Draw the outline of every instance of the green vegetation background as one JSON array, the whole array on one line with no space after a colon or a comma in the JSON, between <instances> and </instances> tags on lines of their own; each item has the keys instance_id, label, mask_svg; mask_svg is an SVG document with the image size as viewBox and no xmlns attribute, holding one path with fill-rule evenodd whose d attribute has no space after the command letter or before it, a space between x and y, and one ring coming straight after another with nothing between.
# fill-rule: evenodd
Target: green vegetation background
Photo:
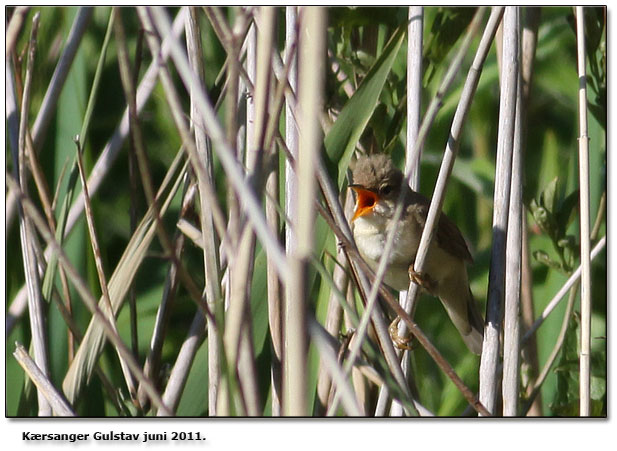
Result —
<instances>
[{"instance_id":1,"label":"green vegetation background","mask_svg":"<svg viewBox=\"0 0 617 451\"><path fill-rule=\"evenodd\" d=\"M552 214L578 187L576 42L571 8L543 8L527 120L524 197L527 205L553 202L545 208ZM480 80L443 210L456 222L471 245L475 263L470 270L473 294L485 306L491 239L492 204L499 97L498 69L494 45ZM72 67L39 157L49 186L55 188L63 168L76 155L72 137L79 133L111 8L97 7ZM328 44L347 74L361 81L383 50L396 28L406 22L407 8L331 8L329 14ZM92 202L107 276L113 271L130 237L129 214L128 142ZM406 50L406 38L392 65L379 101L360 140L366 149L390 152L401 167L404 159ZM429 105L473 10L426 8L423 107ZM17 46L18 53L26 47L33 10L41 13L30 123L34 121L77 8L32 8ZM116 48L113 37L108 52L85 153L89 171L121 118L125 104L118 68ZM477 388L477 358L468 353L436 299L424 297L417 312L417 321L472 390ZM181 143L165 101L161 85L157 85L141 116L151 168L159 184ZM532 259L536 317L568 277L556 267L566 261L578 265L576 254L563 260L548 232L540 227L529 210L530 250L544 260ZM140 362L145 359L167 268L156 240L137 276ZM589 90L589 102L597 107L589 117L592 222L606 186L606 72L592 80L598 88ZM422 349L415 353L415 368L423 403L438 415L459 415L466 405L462 396ZM431 195L451 122L471 58L471 53L445 100L425 145L421 171L421 192ZM252 292L256 354L265 415L269 414L269 363L271 359L265 298L265 265L256 265ZM12 356L15 340L29 345L29 323L25 314L6 341L6 415L36 414L34 405L20 405L25 375ZM559 360L560 373L552 370L542 390L543 415L565 415L576 393L577 360ZM207 414L207 358L205 343L199 351L177 412L181 417ZM165 364L172 365L196 309L183 290L179 290L162 354ZM67 370L67 328L53 303L48 313L51 380L59 388ZM83 217L66 242L66 251L98 297L100 290ZM24 282L18 226L16 220L6 234L6 308ZM211 99L217 96L221 85L214 83L226 56L205 17L201 15L206 83ZM604 251L593 263L593 337L606 337L606 256ZM77 407L80 415L99 416L116 414L95 377ZM595 399L605 414L606 368L605 340L593 338ZM547 320L538 333L539 359L544 364L561 326L565 302ZM327 73L326 107L339 112L349 100L331 71ZM320 320L325 316L330 287L317 276L312 279L313 309ZM337 243L320 218L317 230L327 252L320 256L331 271ZM116 386L122 386L121 372L114 351L107 346L100 361ZM122 13L130 51L134 52L139 26L134 10L126 8ZM184 257L197 283L203 284L202 259L198 250L188 246ZM91 316L73 292L76 321L84 330ZM594 63L600 68L605 51L605 30L599 25L600 40L593 50ZM563 236L578 236L577 212L573 209L568 222L562 220ZM126 304L117 321L121 334L129 342L128 308ZM315 350L310 348L310 384L315 384L318 360ZM179 212L179 197L166 217L171 232ZM216 176L222 206L225 202L223 171L217 165ZM591 23L602 24L602 9L588 12ZM279 12L279 47L284 39L284 11ZM138 217L146 211L143 193L139 191ZM7 171L12 165L7 140L5 154ZM145 49L142 73L152 58ZM575 340L566 345L575 350ZM574 322L570 337L577 331Z\"/></svg>"}]
</instances>

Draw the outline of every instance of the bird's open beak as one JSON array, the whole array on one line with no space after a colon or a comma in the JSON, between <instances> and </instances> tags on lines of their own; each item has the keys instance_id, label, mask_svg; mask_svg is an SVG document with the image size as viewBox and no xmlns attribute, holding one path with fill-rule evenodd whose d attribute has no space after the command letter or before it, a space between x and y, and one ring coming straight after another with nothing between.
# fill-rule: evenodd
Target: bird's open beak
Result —
<instances>
[{"instance_id":1,"label":"bird's open beak","mask_svg":"<svg viewBox=\"0 0 617 451\"><path fill-rule=\"evenodd\" d=\"M349 185L357 194L356 209L353 217L352 222L357 218L365 215L370 213L373 209L379 200L379 196L374 192L370 190L364 188L358 185Z\"/></svg>"}]
</instances>

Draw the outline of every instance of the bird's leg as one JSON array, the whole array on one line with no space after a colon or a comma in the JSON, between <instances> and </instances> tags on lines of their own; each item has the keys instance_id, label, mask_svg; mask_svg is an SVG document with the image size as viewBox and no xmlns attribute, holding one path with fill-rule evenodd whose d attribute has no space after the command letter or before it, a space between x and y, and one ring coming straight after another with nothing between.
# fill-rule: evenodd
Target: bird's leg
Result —
<instances>
[{"instance_id":1,"label":"bird's leg","mask_svg":"<svg viewBox=\"0 0 617 451\"><path fill-rule=\"evenodd\" d=\"M397 316L392 322L389 327L389 333L392 340L396 347L399 349L412 351L414 349L414 345L409 343L413 340L414 336L410 335L407 337L401 337L398 333L398 324L400 321L400 316Z\"/></svg>"},{"instance_id":2,"label":"bird's leg","mask_svg":"<svg viewBox=\"0 0 617 451\"><path fill-rule=\"evenodd\" d=\"M409 267L408 271L410 280L418 285L430 294L434 294L437 287L437 282L431 278L428 274L414 271L413 262Z\"/></svg>"}]
</instances>

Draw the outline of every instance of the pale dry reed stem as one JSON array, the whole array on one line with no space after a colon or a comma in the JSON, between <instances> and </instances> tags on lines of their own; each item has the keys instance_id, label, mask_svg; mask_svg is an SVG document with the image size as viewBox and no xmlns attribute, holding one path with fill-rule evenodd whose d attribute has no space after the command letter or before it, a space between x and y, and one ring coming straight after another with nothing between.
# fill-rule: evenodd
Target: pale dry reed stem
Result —
<instances>
[{"instance_id":1,"label":"pale dry reed stem","mask_svg":"<svg viewBox=\"0 0 617 451\"><path fill-rule=\"evenodd\" d=\"M516 99L516 109L513 152L512 159L512 169L506 251L505 300L503 359L503 373L502 384L503 416L518 416L518 402L520 382L519 377L520 371L520 310L521 272L523 211L522 194L523 185L522 172L523 168L522 153L522 106L523 102L522 79L519 71Z\"/></svg>"},{"instance_id":2,"label":"pale dry reed stem","mask_svg":"<svg viewBox=\"0 0 617 451\"><path fill-rule=\"evenodd\" d=\"M523 138L525 143L523 147L523 154L526 155L527 129L526 113L533 77L536 50L538 41L538 31L541 14L541 7L525 7L521 18L522 24L521 61L521 72L523 87ZM524 330L533 323L534 315L533 280L531 262L527 215L523 212L523 232L522 236L523 248L522 254L521 295L521 324ZM523 386L527 387L528 396L533 388L533 384L538 375L539 367L537 342L535 336L522 348L521 363L521 377ZM528 416L542 416L542 401L541 396L537 396L535 401L529 412Z\"/></svg>"},{"instance_id":3,"label":"pale dry reed stem","mask_svg":"<svg viewBox=\"0 0 617 451\"><path fill-rule=\"evenodd\" d=\"M423 6L410 6L408 12L407 80L407 120L405 166L405 173L409 174L410 186L414 191L419 191L420 183L420 164L422 152L422 147L414 145L418 137L421 122L422 76L423 35L424 15ZM408 379L412 378L410 356L408 353L401 363L403 371ZM390 412L390 416L402 416L402 406L394 400ZM399 301L403 307L407 296L407 291L400 291L399 296ZM396 354L401 354L400 349Z\"/></svg>"},{"instance_id":4,"label":"pale dry reed stem","mask_svg":"<svg viewBox=\"0 0 617 451\"><path fill-rule=\"evenodd\" d=\"M294 93L297 89L298 76L297 59L297 53L291 54L297 40L298 15L296 6L287 6L285 10L285 55L288 60L289 68L287 79L279 79L279 83L284 84L289 83L290 87ZM297 158L298 152L298 133L294 109L296 103L291 101L291 96L286 96L285 109L285 143L293 158ZM297 176L290 159L285 159L285 215L290 219L294 213L292 200L297 189ZM287 256L294 254L296 250L297 244L291 223L285 223L285 251ZM273 388L273 415L278 416L282 414L281 408L282 398L282 387L279 387L276 396L276 404L274 400L275 394ZM290 286L285 288L284 302L291 302L294 294ZM281 325L284 331L284 316ZM278 355L282 359L282 349Z\"/></svg>"},{"instance_id":5,"label":"pale dry reed stem","mask_svg":"<svg viewBox=\"0 0 617 451\"><path fill-rule=\"evenodd\" d=\"M311 338L319 350L319 354L324 367L328 372L333 382L337 388L337 392L341 394L341 401L347 415L352 416L364 416L365 414L354 392L353 387L350 386L345 373L339 364L336 355L336 350L330 346L326 338L329 334L325 331L313 320L311 320L308 327Z\"/></svg>"},{"instance_id":6,"label":"pale dry reed stem","mask_svg":"<svg viewBox=\"0 0 617 451\"><path fill-rule=\"evenodd\" d=\"M580 372L579 380L580 388L580 416L589 416L591 407L591 318L592 313L591 298L591 269L590 246L590 204L589 161L589 140L587 118L587 98L586 63L584 10L583 6L576 6L577 65L579 85L578 92L579 124L579 162L580 236L580 254L582 270L581 283L581 315Z\"/></svg>"},{"instance_id":7,"label":"pale dry reed stem","mask_svg":"<svg viewBox=\"0 0 617 451\"><path fill-rule=\"evenodd\" d=\"M577 292L580 284L578 278L571 287L567 305L562 324L561 330L551 353L533 384L528 391L527 401L522 410L522 415L529 415L537 401L543 384L546 379L553 364L557 357L565 339ZM593 242L599 233L604 218L606 202L606 192L604 192L601 197L595 221L590 237ZM527 344L536 335L531 335L526 339ZM592 253L592 260L595 255Z\"/></svg>"},{"instance_id":8,"label":"pale dry reed stem","mask_svg":"<svg viewBox=\"0 0 617 451\"><path fill-rule=\"evenodd\" d=\"M206 325L204 316L199 310L194 317L185 340L182 344L173 367L162 397L163 402L174 412L177 408L197 352L205 336L205 327ZM170 414L160 409L157 413L158 416L168 416ZM210 416L214 413L209 412ZM216 339L211 336L211 339Z\"/></svg>"},{"instance_id":9,"label":"pale dry reed stem","mask_svg":"<svg viewBox=\"0 0 617 451\"><path fill-rule=\"evenodd\" d=\"M500 337L502 321L505 284L506 236L508 225L508 217L512 168L512 159L516 106L516 94L519 74L518 65L519 31L518 7L506 7L503 20L503 46L499 120L493 218L493 237L489 275L486 321L480 367L480 400L492 414L496 414L498 383L498 372L500 352Z\"/></svg>"},{"instance_id":10,"label":"pale dry reed stem","mask_svg":"<svg viewBox=\"0 0 617 451\"><path fill-rule=\"evenodd\" d=\"M190 95L191 103L190 108L197 153L207 168L206 174L198 172L197 176L199 189L201 234L203 246L206 303L217 318L218 310L222 310L221 279L220 263L218 250L219 244L219 237L217 237L211 205L208 201L207 190L212 197L214 193L213 168L212 156L203 121L191 91ZM216 403L221 374L220 363L221 341L220 332L215 321L211 318L207 318L207 328L209 332L208 349L208 414L214 417L217 413ZM203 82L204 71L202 57L201 36L196 8L190 7L190 13L187 17L187 47L189 62L192 68ZM207 180L202 178L207 174ZM221 223L221 229L225 229Z\"/></svg>"},{"instance_id":11,"label":"pale dry reed stem","mask_svg":"<svg viewBox=\"0 0 617 451\"><path fill-rule=\"evenodd\" d=\"M22 205L19 209L20 223L20 235L25 277L28 289L28 304L34 361L45 375L49 374L45 315L44 314L44 301L42 296L38 265L35 249L37 245L33 227L30 219L24 213ZM40 12L33 17L27 56L27 64L19 120L18 148L13 150L14 168L22 191L27 197L28 189L28 175L26 156L26 139L28 132L28 120L30 105L30 98L37 41L36 41L40 18ZM38 398L38 416L51 416L51 409L49 403L37 388Z\"/></svg>"},{"instance_id":12,"label":"pale dry reed stem","mask_svg":"<svg viewBox=\"0 0 617 451\"><path fill-rule=\"evenodd\" d=\"M73 409L59 391L53 385L47 376L30 357L25 349L19 342L15 343L16 348L13 354L16 359L28 377L33 381L37 388L39 394L44 396L56 416L76 416Z\"/></svg>"},{"instance_id":13,"label":"pale dry reed stem","mask_svg":"<svg viewBox=\"0 0 617 451\"><path fill-rule=\"evenodd\" d=\"M6 51L5 56L8 61L11 53L14 49L16 43L27 15L31 7L29 6L17 6L14 11L6 27L6 34L5 43Z\"/></svg>"},{"instance_id":14,"label":"pale dry reed stem","mask_svg":"<svg viewBox=\"0 0 617 451\"><path fill-rule=\"evenodd\" d=\"M285 341L283 375L283 414L290 416L303 416L309 412L307 402L307 361L308 341L307 336L308 268L314 241L315 207L314 203L317 185L315 175L320 148L321 134L318 118L322 109L324 81L322 67L326 46L326 12L324 8L308 7L301 10L298 45L300 52L298 56L298 119L299 141L297 164L297 181L296 190L293 194L293 226L296 243L295 251L289 258L291 273L293 296L286 298L284 319L285 323L284 335Z\"/></svg>"}]
</instances>

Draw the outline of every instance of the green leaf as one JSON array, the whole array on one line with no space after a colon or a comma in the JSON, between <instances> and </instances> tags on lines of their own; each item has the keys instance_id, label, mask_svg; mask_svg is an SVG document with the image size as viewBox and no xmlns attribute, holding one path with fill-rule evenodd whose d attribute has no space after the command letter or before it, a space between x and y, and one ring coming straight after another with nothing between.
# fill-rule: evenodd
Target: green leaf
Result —
<instances>
[{"instance_id":1,"label":"green leaf","mask_svg":"<svg viewBox=\"0 0 617 451\"><path fill-rule=\"evenodd\" d=\"M328 170L333 178L337 180L338 186L342 186L351 157L357 143L377 106L378 100L405 36L405 28L400 27L394 34L356 92L346 103L336 121L328 133L324 141L325 153L324 157Z\"/></svg>"},{"instance_id":2,"label":"green leaf","mask_svg":"<svg viewBox=\"0 0 617 451\"><path fill-rule=\"evenodd\" d=\"M561 352L561 356L555 371L557 375L557 390L550 407L557 416L578 416L580 399L579 390L579 353L578 344L580 340L580 321L576 314L570 320ZM592 352L591 361L592 372L591 377L591 416L597 416L605 415L606 395L606 352Z\"/></svg>"},{"instance_id":3,"label":"green leaf","mask_svg":"<svg viewBox=\"0 0 617 451\"><path fill-rule=\"evenodd\" d=\"M552 268L562 271L563 269L561 264L551 259L547 253L545 251L541 250L537 250L533 252L533 254L534 258L539 262L544 264Z\"/></svg>"}]
</instances>

